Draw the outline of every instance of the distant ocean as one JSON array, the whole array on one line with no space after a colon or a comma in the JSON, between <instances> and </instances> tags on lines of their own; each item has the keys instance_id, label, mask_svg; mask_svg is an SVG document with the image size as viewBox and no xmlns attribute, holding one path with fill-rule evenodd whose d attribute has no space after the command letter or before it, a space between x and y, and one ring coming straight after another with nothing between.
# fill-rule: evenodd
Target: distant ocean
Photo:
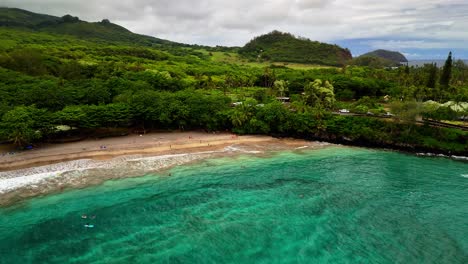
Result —
<instances>
[{"instance_id":1,"label":"distant ocean","mask_svg":"<svg viewBox=\"0 0 468 264\"><path fill-rule=\"evenodd\" d=\"M423 64L427 64L436 63L438 67L443 67L445 60L412 60L408 62L408 65L410 66L421 67L425 65ZM462 60L467 64L468 64L468 60ZM455 60L457 60L456 58Z\"/></svg>"}]
</instances>

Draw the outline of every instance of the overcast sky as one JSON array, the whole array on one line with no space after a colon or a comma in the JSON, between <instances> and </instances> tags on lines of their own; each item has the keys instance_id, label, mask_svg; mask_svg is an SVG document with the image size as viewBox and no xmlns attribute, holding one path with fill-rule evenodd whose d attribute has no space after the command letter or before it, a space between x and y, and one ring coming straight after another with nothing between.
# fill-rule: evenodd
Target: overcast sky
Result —
<instances>
[{"instance_id":1,"label":"overcast sky","mask_svg":"<svg viewBox=\"0 0 468 264\"><path fill-rule=\"evenodd\" d=\"M67 14L78 16L83 20L98 21L106 18L135 32L185 43L210 45L241 46L255 36L277 29L315 40L338 44L350 48L354 56L370 50L380 48L400 51L412 59L435 58L445 58L449 50L454 50L455 56L468 59L468 0L284 0L233 0L229 1L213 0L0 0L0 6L16 7L32 11L60 16Z\"/></svg>"}]
</instances>

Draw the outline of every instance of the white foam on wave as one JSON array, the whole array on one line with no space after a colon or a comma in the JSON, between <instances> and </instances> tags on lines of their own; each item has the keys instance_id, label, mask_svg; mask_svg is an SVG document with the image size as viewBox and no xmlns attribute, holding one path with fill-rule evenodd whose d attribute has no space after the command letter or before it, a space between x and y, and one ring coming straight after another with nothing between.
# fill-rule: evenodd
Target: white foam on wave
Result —
<instances>
[{"instance_id":1,"label":"white foam on wave","mask_svg":"<svg viewBox=\"0 0 468 264\"><path fill-rule=\"evenodd\" d=\"M262 151L248 150L243 149L238 147L232 146L227 146L229 147L225 147L224 150L230 152L240 152L244 153L257 154L262 153Z\"/></svg>"},{"instance_id":2,"label":"white foam on wave","mask_svg":"<svg viewBox=\"0 0 468 264\"><path fill-rule=\"evenodd\" d=\"M28 186L34 187L34 185L40 184L50 178L58 176L65 171L56 171L54 172L48 172L40 173L29 175L17 177L7 178L0 179L0 194L4 193L20 188Z\"/></svg>"},{"instance_id":3,"label":"white foam on wave","mask_svg":"<svg viewBox=\"0 0 468 264\"><path fill-rule=\"evenodd\" d=\"M125 160L128 161L143 161L162 160L171 159L185 157L189 157L193 156L194 157L198 157L202 155L206 155L219 153L226 152L224 151L206 151L202 152L188 153L176 154L172 154L156 156L142 157L135 158L131 157L126 158Z\"/></svg>"},{"instance_id":4,"label":"white foam on wave","mask_svg":"<svg viewBox=\"0 0 468 264\"><path fill-rule=\"evenodd\" d=\"M450 158L456 160L468 161L468 157L466 156L460 156L452 155L450 156L442 154L426 153L416 153L417 156L435 157Z\"/></svg>"},{"instance_id":5,"label":"white foam on wave","mask_svg":"<svg viewBox=\"0 0 468 264\"><path fill-rule=\"evenodd\" d=\"M0 172L0 194L16 190L17 189L26 187L39 188L40 185L47 184L47 180L57 179L65 173L74 171L79 172L84 170L102 167L103 168L113 166L104 162L98 162L88 159L80 159L82 160L77 160L42 166L11 171ZM79 173L74 175L79 175Z\"/></svg>"},{"instance_id":6,"label":"white foam on wave","mask_svg":"<svg viewBox=\"0 0 468 264\"><path fill-rule=\"evenodd\" d=\"M235 152L239 151L243 151L239 148L237 147L230 145L232 146L228 146L223 149L226 151Z\"/></svg>"},{"instance_id":7,"label":"white foam on wave","mask_svg":"<svg viewBox=\"0 0 468 264\"><path fill-rule=\"evenodd\" d=\"M458 160L463 160L468 161L468 157L464 156L458 156L452 155L451 158Z\"/></svg>"},{"instance_id":8,"label":"white foam on wave","mask_svg":"<svg viewBox=\"0 0 468 264\"><path fill-rule=\"evenodd\" d=\"M144 157L134 158L128 159L124 165L125 169L136 170L136 171L145 172L154 171L169 168L173 166L185 164L203 158L208 157L217 152L205 152L185 154L180 154L168 155L149 157ZM114 167L122 166L122 164L115 164Z\"/></svg>"},{"instance_id":9,"label":"white foam on wave","mask_svg":"<svg viewBox=\"0 0 468 264\"><path fill-rule=\"evenodd\" d=\"M63 182L69 182L82 177L88 172L94 169L112 170L113 173L117 172L124 174L129 171L134 171L142 173L146 171L153 171L168 168L172 166L185 164L213 154L227 151L208 151L204 152L176 154L147 157L141 155L123 156L106 161L96 161L88 159L76 160L67 162L11 171L0 172L0 194L9 192L26 187L34 188L38 188L56 180Z\"/></svg>"},{"instance_id":10,"label":"white foam on wave","mask_svg":"<svg viewBox=\"0 0 468 264\"><path fill-rule=\"evenodd\" d=\"M95 169L99 170L99 173L112 173L113 177L122 177L129 174L142 174L185 164L221 153L242 153L253 154L264 153L261 151L245 149L239 146L231 145L222 150L214 151L208 151L191 153L173 154L154 156L133 155L129 156L121 156L105 161L97 161L89 159L83 159L36 167L11 171L0 172L0 194L9 192L24 188L39 188L53 184L59 184L79 181L90 173L93 175ZM306 148L310 146L303 146L302 148Z\"/></svg>"},{"instance_id":11,"label":"white foam on wave","mask_svg":"<svg viewBox=\"0 0 468 264\"><path fill-rule=\"evenodd\" d=\"M462 177L467 178L468 178L468 174L461 174Z\"/></svg>"},{"instance_id":12,"label":"white foam on wave","mask_svg":"<svg viewBox=\"0 0 468 264\"><path fill-rule=\"evenodd\" d=\"M310 146L303 146L295 148L296 150L308 148Z\"/></svg>"}]
</instances>

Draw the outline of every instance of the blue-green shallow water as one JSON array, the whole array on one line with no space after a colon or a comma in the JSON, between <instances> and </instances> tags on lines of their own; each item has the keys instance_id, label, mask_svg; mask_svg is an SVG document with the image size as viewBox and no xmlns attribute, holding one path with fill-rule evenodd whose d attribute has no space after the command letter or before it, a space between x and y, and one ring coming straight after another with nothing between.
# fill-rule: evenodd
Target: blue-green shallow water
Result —
<instances>
[{"instance_id":1,"label":"blue-green shallow water","mask_svg":"<svg viewBox=\"0 0 468 264\"><path fill-rule=\"evenodd\" d=\"M152 176L108 182L104 185L31 200L14 207L0 209L0 263L451 263L468 263L468 177L468 164L445 159L421 158L396 153L350 148L333 147L321 150L299 153L286 152L269 158L244 157L209 160L195 165L177 167L171 171L172 177ZM97 216L95 220L83 220L80 216L84 213ZM82 226L88 222L95 224L95 228L87 229Z\"/></svg>"}]
</instances>

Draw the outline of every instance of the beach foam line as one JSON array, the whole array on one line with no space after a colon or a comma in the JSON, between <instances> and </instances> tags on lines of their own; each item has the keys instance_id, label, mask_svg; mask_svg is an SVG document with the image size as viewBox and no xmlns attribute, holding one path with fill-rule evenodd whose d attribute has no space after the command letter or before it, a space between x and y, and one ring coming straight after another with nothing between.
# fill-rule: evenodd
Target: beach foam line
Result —
<instances>
[{"instance_id":1,"label":"beach foam line","mask_svg":"<svg viewBox=\"0 0 468 264\"><path fill-rule=\"evenodd\" d=\"M56 177L65 171L56 171L54 172L48 172L35 174L24 176L10 178L0 179L0 194L4 193L20 188L29 186L31 187L35 187L35 185L38 185L50 178Z\"/></svg>"},{"instance_id":2,"label":"beach foam line","mask_svg":"<svg viewBox=\"0 0 468 264\"><path fill-rule=\"evenodd\" d=\"M468 157L464 156L457 156L454 155L450 156L450 157L456 160L461 160L468 161Z\"/></svg>"},{"instance_id":3,"label":"beach foam line","mask_svg":"<svg viewBox=\"0 0 468 264\"><path fill-rule=\"evenodd\" d=\"M297 150L308 148L310 147L308 146L303 146L295 148Z\"/></svg>"},{"instance_id":4,"label":"beach foam line","mask_svg":"<svg viewBox=\"0 0 468 264\"><path fill-rule=\"evenodd\" d=\"M7 171L0 172L0 179L5 179L24 176L28 176L38 174L54 172L61 171L65 171L77 169L80 169L84 167L88 167L93 165L96 163L90 159L80 159L78 160L69 161L65 162L57 163L41 166L29 168Z\"/></svg>"},{"instance_id":5,"label":"beach foam line","mask_svg":"<svg viewBox=\"0 0 468 264\"><path fill-rule=\"evenodd\" d=\"M288 143L283 144L281 140L272 144L262 145L251 144L246 146L245 143L235 143L210 151L189 152L176 154L170 154L158 155L152 152L133 154L122 152L122 154L111 159L99 160L87 158L66 161L40 166L0 172L0 194L8 199L15 200L11 197L31 197L43 193L49 193L71 187L83 187L91 185L99 184L107 180L141 176L151 173L155 173L175 166L182 165L208 158L225 155L249 154L257 154L269 151L293 149ZM329 145L328 143L314 142L319 146ZM8 204L7 199L0 203ZM274 144L281 144L279 147ZM315 147L311 145L307 147Z\"/></svg>"},{"instance_id":6,"label":"beach foam line","mask_svg":"<svg viewBox=\"0 0 468 264\"><path fill-rule=\"evenodd\" d=\"M47 186L50 181L59 181L63 183L68 183L75 180L78 180L97 169L117 172L124 175L128 173L132 174L142 174L152 171L156 171L178 165L182 165L194 161L209 157L217 154L230 152L232 149L227 148L219 151L208 151L189 153L173 154L154 156L133 155L117 157L110 160L100 161L88 159L76 160L36 167L4 172L0 172L0 194L6 193L23 188L39 188L42 186ZM238 151L247 152L242 150Z\"/></svg>"},{"instance_id":7,"label":"beach foam line","mask_svg":"<svg viewBox=\"0 0 468 264\"><path fill-rule=\"evenodd\" d=\"M143 157L133 158L129 157L124 160L129 161L142 161L146 160L148 161L155 160L159 160L176 158L189 156L198 155L208 155L210 154L223 153L227 151L205 151L203 152L185 153L175 154L171 154L155 156Z\"/></svg>"},{"instance_id":8,"label":"beach foam line","mask_svg":"<svg viewBox=\"0 0 468 264\"><path fill-rule=\"evenodd\" d=\"M247 153L256 154L263 153L262 151L248 150L243 149L239 147L234 146L236 145L232 145L224 148L225 151L234 152L238 152Z\"/></svg>"},{"instance_id":9,"label":"beach foam line","mask_svg":"<svg viewBox=\"0 0 468 264\"><path fill-rule=\"evenodd\" d=\"M417 156L434 157L448 158L461 161L468 161L468 157L466 156L446 155L442 154L428 153L416 153Z\"/></svg>"}]
</instances>

